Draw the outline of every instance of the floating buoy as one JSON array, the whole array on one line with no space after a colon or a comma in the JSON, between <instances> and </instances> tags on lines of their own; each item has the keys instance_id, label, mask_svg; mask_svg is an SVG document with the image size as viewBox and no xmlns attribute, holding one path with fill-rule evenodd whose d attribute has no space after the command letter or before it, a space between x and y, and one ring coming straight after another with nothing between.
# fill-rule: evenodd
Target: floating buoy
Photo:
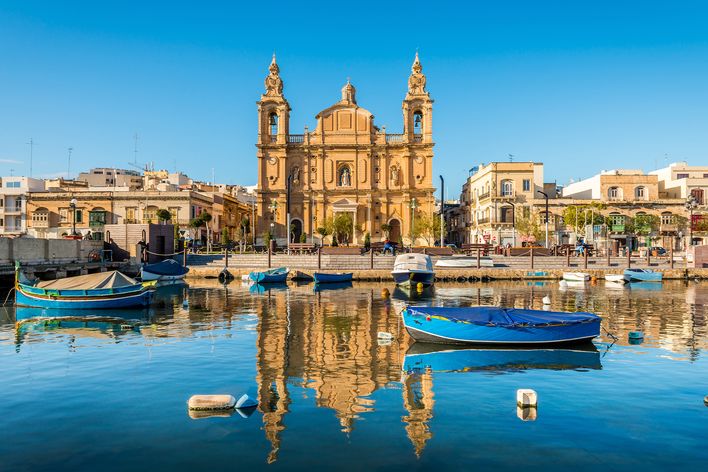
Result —
<instances>
[{"instance_id":1,"label":"floating buoy","mask_svg":"<svg viewBox=\"0 0 708 472\"><path fill-rule=\"evenodd\" d=\"M550 305L551 303L551 298L547 295L545 296L544 296L542 300L544 305Z\"/></svg>"},{"instance_id":2,"label":"floating buoy","mask_svg":"<svg viewBox=\"0 0 708 472\"><path fill-rule=\"evenodd\" d=\"M564 280L562 280L559 282L559 286L562 288L566 288L568 287L568 283Z\"/></svg>"},{"instance_id":3,"label":"floating buoy","mask_svg":"<svg viewBox=\"0 0 708 472\"><path fill-rule=\"evenodd\" d=\"M422 292L424 288L424 286L422 282L418 282L416 286L416 288L418 292Z\"/></svg>"},{"instance_id":4,"label":"floating buoy","mask_svg":"<svg viewBox=\"0 0 708 472\"><path fill-rule=\"evenodd\" d=\"M524 408L525 407L537 407L537 394L534 390L530 389L517 389L517 406Z\"/></svg>"},{"instance_id":5,"label":"floating buoy","mask_svg":"<svg viewBox=\"0 0 708 472\"><path fill-rule=\"evenodd\" d=\"M236 403L236 399L233 396L225 394L219 394L215 395L193 395L188 401L188 407L190 410L201 411L216 411L233 409Z\"/></svg>"},{"instance_id":6,"label":"floating buoy","mask_svg":"<svg viewBox=\"0 0 708 472\"><path fill-rule=\"evenodd\" d=\"M227 281L230 281L234 279L234 276L228 271L229 270L225 268L219 273L218 277L219 281L223 283Z\"/></svg>"},{"instance_id":7,"label":"floating buoy","mask_svg":"<svg viewBox=\"0 0 708 472\"><path fill-rule=\"evenodd\" d=\"M238 400L235 404L235 409L243 409L254 408L258 405L258 401L252 398L246 394L243 394Z\"/></svg>"},{"instance_id":8,"label":"floating buoy","mask_svg":"<svg viewBox=\"0 0 708 472\"><path fill-rule=\"evenodd\" d=\"M381 290L381 296L384 298L388 298L390 295L389 289L385 288Z\"/></svg>"},{"instance_id":9,"label":"floating buoy","mask_svg":"<svg viewBox=\"0 0 708 472\"><path fill-rule=\"evenodd\" d=\"M707 407L708 405L708 396L707 394L704 398L704 403Z\"/></svg>"},{"instance_id":10,"label":"floating buoy","mask_svg":"<svg viewBox=\"0 0 708 472\"><path fill-rule=\"evenodd\" d=\"M392 339L386 339L378 338L377 341L377 345L380 346L390 346L392 343Z\"/></svg>"},{"instance_id":11,"label":"floating buoy","mask_svg":"<svg viewBox=\"0 0 708 472\"><path fill-rule=\"evenodd\" d=\"M378 332L377 335L377 339L384 340L393 340L394 338L393 334L388 332Z\"/></svg>"},{"instance_id":12,"label":"floating buoy","mask_svg":"<svg viewBox=\"0 0 708 472\"><path fill-rule=\"evenodd\" d=\"M642 339L645 337L644 336L643 332L639 331L630 331L628 334L628 338L637 340L638 339Z\"/></svg>"},{"instance_id":13,"label":"floating buoy","mask_svg":"<svg viewBox=\"0 0 708 472\"><path fill-rule=\"evenodd\" d=\"M523 421L535 421L537 418L537 407L522 407L517 405L517 417Z\"/></svg>"}]
</instances>

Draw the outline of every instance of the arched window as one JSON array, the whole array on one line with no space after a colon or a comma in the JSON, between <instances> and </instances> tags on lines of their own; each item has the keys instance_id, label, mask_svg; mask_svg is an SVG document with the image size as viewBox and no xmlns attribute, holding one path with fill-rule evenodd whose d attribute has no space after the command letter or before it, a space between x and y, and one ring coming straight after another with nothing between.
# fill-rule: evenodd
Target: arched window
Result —
<instances>
[{"instance_id":1,"label":"arched window","mask_svg":"<svg viewBox=\"0 0 708 472\"><path fill-rule=\"evenodd\" d=\"M648 196L647 188L643 186L639 186L635 188L635 199L638 200L646 200Z\"/></svg>"},{"instance_id":2,"label":"arched window","mask_svg":"<svg viewBox=\"0 0 708 472\"><path fill-rule=\"evenodd\" d=\"M277 135L278 133L278 128L279 120L278 116L275 112L271 112L269 116L269 133L271 137L272 142Z\"/></svg>"},{"instance_id":3,"label":"arched window","mask_svg":"<svg viewBox=\"0 0 708 472\"><path fill-rule=\"evenodd\" d=\"M415 135L421 135L423 132L423 115L421 111L415 111L413 117L414 118L413 125L413 130Z\"/></svg>"},{"instance_id":4,"label":"arched window","mask_svg":"<svg viewBox=\"0 0 708 472\"><path fill-rule=\"evenodd\" d=\"M513 181L509 180L503 180L501 184L501 196L513 196Z\"/></svg>"},{"instance_id":5,"label":"arched window","mask_svg":"<svg viewBox=\"0 0 708 472\"><path fill-rule=\"evenodd\" d=\"M339 168L337 179L337 185L343 187L347 187L351 186L351 171L349 165L344 165Z\"/></svg>"},{"instance_id":6,"label":"arched window","mask_svg":"<svg viewBox=\"0 0 708 472\"><path fill-rule=\"evenodd\" d=\"M622 198L622 189L619 187L610 187L608 191L608 196L609 200L621 200Z\"/></svg>"},{"instance_id":7,"label":"arched window","mask_svg":"<svg viewBox=\"0 0 708 472\"><path fill-rule=\"evenodd\" d=\"M675 221L674 215L670 212L663 212L661 215L661 225L672 225L676 222Z\"/></svg>"}]
</instances>

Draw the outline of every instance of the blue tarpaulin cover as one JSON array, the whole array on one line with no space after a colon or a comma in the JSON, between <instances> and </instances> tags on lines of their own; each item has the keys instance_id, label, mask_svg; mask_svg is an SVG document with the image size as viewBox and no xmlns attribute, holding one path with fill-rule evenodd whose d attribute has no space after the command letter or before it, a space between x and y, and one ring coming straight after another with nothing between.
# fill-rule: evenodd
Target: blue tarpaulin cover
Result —
<instances>
[{"instance_id":1,"label":"blue tarpaulin cover","mask_svg":"<svg viewBox=\"0 0 708 472\"><path fill-rule=\"evenodd\" d=\"M408 307L407 309L412 315L416 314L443 318L456 322L463 322L484 325L513 327L518 326L542 326L562 324L566 325L590 322L601 319L596 315L585 312L570 313L495 307L488 307Z\"/></svg>"},{"instance_id":2,"label":"blue tarpaulin cover","mask_svg":"<svg viewBox=\"0 0 708 472\"><path fill-rule=\"evenodd\" d=\"M142 269L153 274L171 276L186 274L190 270L179 263L172 259L167 259L163 261L158 263L146 265Z\"/></svg>"}]
</instances>

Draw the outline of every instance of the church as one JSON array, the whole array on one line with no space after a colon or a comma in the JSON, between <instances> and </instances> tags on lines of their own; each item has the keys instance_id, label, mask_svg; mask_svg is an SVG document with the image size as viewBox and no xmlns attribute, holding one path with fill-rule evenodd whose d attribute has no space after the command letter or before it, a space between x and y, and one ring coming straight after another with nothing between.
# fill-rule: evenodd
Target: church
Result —
<instances>
[{"instance_id":1,"label":"church","mask_svg":"<svg viewBox=\"0 0 708 472\"><path fill-rule=\"evenodd\" d=\"M355 87L348 80L341 91L341 99L316 115L316 127L311 132L306 125L302 134L291 134L289 117L291 109L283 93L283 80L274 54L265 83L265 92L258 103L258 139L257 143L258 175L256 206L258 215L256 233L259 238L268 232L282 245L287 239L287 216L289 208L291 242L299 242L304 234L308 242L321 242L318 230L340 215L346 215L351 224L351 230L347 243L363 244L366 232L370 234L371 241L383 241L385 237L410 244L414 218L430 217L434 210L434 189L432 183L433 140L432 135L432 101L426 88L426 80L417 52L402 105L403 124L401 133L391 133L384 127L376 126L373 113L357 104Z\"/></svg>"}]
</instances>

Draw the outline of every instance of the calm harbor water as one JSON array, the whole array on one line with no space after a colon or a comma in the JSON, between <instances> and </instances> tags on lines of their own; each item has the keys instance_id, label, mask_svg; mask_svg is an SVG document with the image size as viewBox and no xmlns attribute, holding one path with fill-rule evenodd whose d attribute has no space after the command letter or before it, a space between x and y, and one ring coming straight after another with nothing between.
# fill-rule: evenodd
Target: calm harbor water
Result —
<instances>
[{"instance_id":1,"label":"calm harbor water","mask_svg":"<svg viewBox=\"0 0 708 472\"><path fill-rule=\"evenodd\" d=\"M708 452L703 444L708 432L708 409L702 399L708 392L708 283L669 282L614 288L602 283L560 290L558 283L439 284L434 292L415 297L414 303L454 306L491 305L541 308L544 295L551 295L553 310L590 311L603 316L603 336L587 349L541 350L486 349L450 350L412 344L402 332L391 344L379 344L377 331L399 334L398 313L410 297L390 284L358 284L337 290L313 291L313 285L291 285L262 290L235 283L225 286L205 282L189 286L160 288L158 306L147 311L100 314L139 320L143 323L69 320L58 324L21 321L37 313L23 309L0 309L0 470L143 470L310 469L323 466L347 470L378 469L401 470L419 469L586 470L666 469L705 470ZM187 398L196 393L228 393L238 396L246 391L261 403L251 416L192 418L186 409ZM515 406L517 388L534 388L540 395L535 421ZM647 336L642 344L627 343L627 332L640 329ZM384 286L392 291L390 299L381 295ZM616 344L605 330L617 336Z\"/></svg>"}]
</instances>

